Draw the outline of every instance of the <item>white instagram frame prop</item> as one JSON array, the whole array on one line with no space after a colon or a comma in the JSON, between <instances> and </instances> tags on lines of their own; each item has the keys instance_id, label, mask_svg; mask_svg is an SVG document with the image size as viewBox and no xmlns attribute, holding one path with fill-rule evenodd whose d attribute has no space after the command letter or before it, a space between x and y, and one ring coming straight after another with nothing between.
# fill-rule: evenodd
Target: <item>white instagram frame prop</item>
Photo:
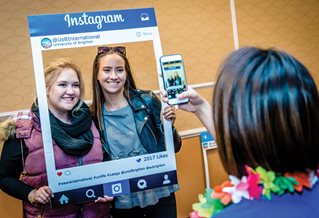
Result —
<instances>
[{"instance_id":1,"label":"white instagram frame prop","mask_svg":"<svg viewBox=\"0 0 319 218\"><path fill-rule=\"evenodd\" d=\"M137 177L172 171L176 171L176 166L172 131L170 122L164 120L164 129L165 135L166 151L152 154L111 161L64 169L56 171L52 141L44 76L42 51L47 50L63 49L90 46L96 46L108 44L113 44L148 41L152 41L156 60L162 56L162 51L154 8L143 8L137 9L106 11L75 13L40 15L36 15L28 16L31 43L38 101L41 119L41 123L45 155L45 159L49 185L54 193L123 180L131 179ZM160 68L159 61L156 61L157 72L160 72ZM160 88L163 86L161 78L158 78Z\"/></svg>"}]
</instances>

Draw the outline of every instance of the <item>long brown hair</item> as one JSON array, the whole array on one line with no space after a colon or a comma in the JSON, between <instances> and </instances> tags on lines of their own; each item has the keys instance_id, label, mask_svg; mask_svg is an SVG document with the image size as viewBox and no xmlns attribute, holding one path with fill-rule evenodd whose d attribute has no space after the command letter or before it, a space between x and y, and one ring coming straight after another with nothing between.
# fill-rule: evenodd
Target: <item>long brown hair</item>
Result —
<instances>
[{"instance_id":1,"label":"long brown hair","mask_svg":"<svg viewBox=\"0 0 319 218\"><path fill-rule=\"evenodd\" d=\"M105 56L110 54L114 54L114 53L120 56L124 60L125 64L125 70L127 74L127 77L124 86L124 96L129 99L129 90L132 89L136 89L136 84L134 80L130 65L125 53L121 53L116 51L117 50L111 49L114 47L108 47L111 48L108 52L97 52L97 54L95 57L93 64L92 84L93 90L93 95L91 107L92 116L95 124L100 130L103 130L102 111L102 107L101 104L105 101L101 86L97 78L98 76L99 71L100 67L100 62L101 58Z\"/></svg>"}]
</instances>

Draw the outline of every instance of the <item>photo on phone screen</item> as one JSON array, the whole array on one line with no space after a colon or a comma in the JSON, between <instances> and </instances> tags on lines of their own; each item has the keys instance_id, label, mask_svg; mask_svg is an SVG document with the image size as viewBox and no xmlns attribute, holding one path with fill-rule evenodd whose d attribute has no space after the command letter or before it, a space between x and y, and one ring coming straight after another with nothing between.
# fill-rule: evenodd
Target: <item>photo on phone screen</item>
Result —
<instances>
[{"instance_id":1,"label":"photo on phone screen","mask_svg":"<svg viewBox=\"0 0 319 218\"><path fill-rule=\"evenodd\" d=\"M178 100L177 95L187 90L187 86L185 73L183 61L181 55L168 55L166 56L162 56L160 59L164 87L167 93L168 101L169 104L179 104L183 103L188 102L188 99Z\"/></svg>"}]
</instances>

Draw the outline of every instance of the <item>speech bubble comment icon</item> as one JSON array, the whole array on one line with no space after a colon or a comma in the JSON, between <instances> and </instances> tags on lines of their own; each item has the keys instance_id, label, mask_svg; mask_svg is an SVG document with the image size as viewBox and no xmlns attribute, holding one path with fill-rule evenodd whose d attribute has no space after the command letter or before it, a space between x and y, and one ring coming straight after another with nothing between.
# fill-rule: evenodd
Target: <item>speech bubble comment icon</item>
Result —
<instances>
[{"instance_id":1,"label":"speech bubble comment icon","mask_svg":"<svg viewBox=\"0 0 319 218\"><path fill-rule=\"evenodd\" d=\"M139 189L143 189L147 187L147 184L146 180L142 179L140 179L139 181L138 179L137 185Z\"/></svg>"}]
</instances>

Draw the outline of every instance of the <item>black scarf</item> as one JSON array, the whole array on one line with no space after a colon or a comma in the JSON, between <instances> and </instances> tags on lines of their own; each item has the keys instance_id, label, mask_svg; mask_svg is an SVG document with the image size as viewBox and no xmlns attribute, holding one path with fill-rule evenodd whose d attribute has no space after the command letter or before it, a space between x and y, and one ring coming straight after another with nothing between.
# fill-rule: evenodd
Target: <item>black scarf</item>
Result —
<instances>
[{"instance_id":1,"label":"black scarf","mask_svg":"<svg viewBox=\"0 0 319 218\"><path fill-rule=\"evenodd\" d=\"M52 136L53 139L60 148L67 154L73 156L83 156L89 152L93 145L93 141L94 139L92 131L91 132L92 119L89 107L84 103L83 103L79 109L73 112L69 112L69 116L71 119L71 124L64 123L58 119L49 111L49 114ZM39 112L39 108L34 103L31 110L40 120Z\"/></svg>"}]
</instances>

